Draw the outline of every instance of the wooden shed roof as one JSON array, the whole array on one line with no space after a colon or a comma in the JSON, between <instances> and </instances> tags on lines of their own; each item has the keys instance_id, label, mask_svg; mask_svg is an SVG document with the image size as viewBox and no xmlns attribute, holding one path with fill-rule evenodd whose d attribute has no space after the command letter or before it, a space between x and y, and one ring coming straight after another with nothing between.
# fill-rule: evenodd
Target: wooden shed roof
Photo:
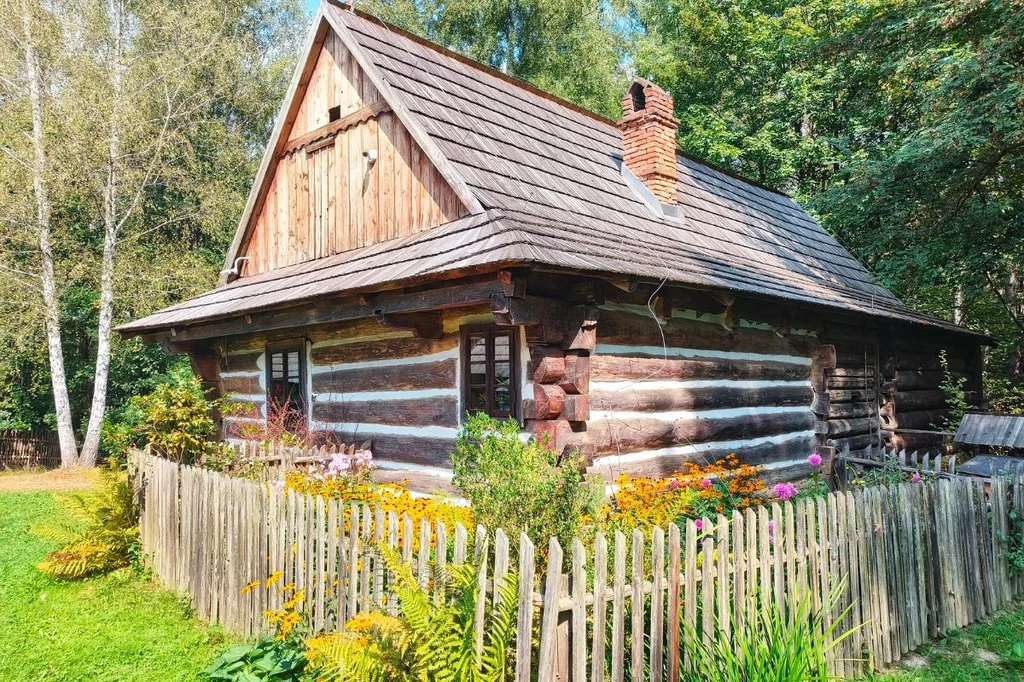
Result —
<instances>
[{"instance_id":1,"label":"wooden shed roof","mask_svg":"<svg viewBox=\"0 0 1024 682\"><path fill-rule=\"evenodd\" d=\"M682 154L677 155L680 220L655 214L629 185L621 172L622 141L616 124L363 14L325 1L318 12L314 34L327 26L338 33L365 70L383 82L413 126L428 135L438 159L474 197L478 213L424 233L242 279L120 327L123 334L131 335L299 303L324 295L359 291L476 267L539 264L556 268L615 274L823 306L848 312L967 331L907 308L791 198L744 181ZM262 171L253 192L270 179ZM247 227L243 219L236 245Z\"/></svg>"},{"instance_id":2,"label":"wooden shed roof","mask_svg":"<svg viewBox=\"0 0 1024 682\"><path fill-rule=\"evenodd\" d=\"M1012 448L1024 448L1024 416L968 413L963 418L954 438L954 442L963 444L992 446Z\"/></svg>"}]
</instances>

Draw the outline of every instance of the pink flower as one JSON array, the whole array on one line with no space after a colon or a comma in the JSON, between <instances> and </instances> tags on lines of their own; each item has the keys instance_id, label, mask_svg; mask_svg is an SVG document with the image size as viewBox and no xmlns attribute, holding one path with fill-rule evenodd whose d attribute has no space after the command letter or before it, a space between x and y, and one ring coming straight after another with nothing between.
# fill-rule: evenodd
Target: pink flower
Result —
<instances>
[{"instance_id":1,"label":"pink flower","mask_svg":"<svg viewBox=\"0 0 1024 682\"><path fill-rule=\"evenodd\" d=\"M807 461L810 465L814 467L818 467L822 465L823 460L820 454L816 453L812 453L807 459Z\"/></svg>"},{"instance_id":2,"label":"pink flower","mask_svg":"<svg viewBox=\"0 0 1024 682\"><path fill-rule=\"evenodd\" d=\"M769 533L773 533L775 530L775 524L773 520L769 520L768 523L768 527Z\"/></svg>"},{"instance_id":3,"label":"pink flower","mask_svg":"<svg viewBox=\"0 0 1024 682\"><path fill-rule=\"evenodd\" d=\"M701 480L700 484L702 488L707 488L711 486L712 482L709 478L705 478Z\"/></svg>"},{"instance_id":4,"label":"pink flower","mask_svg":"<svg viewBox=\"0 0 1024 682\"><path fill-rule=\"evenodd\" d=\"M679 489L684 486L680 481L676 479L672 479L667 487L671 490L675 490Z\"/></svg>"},{"instance_id":5,"label":"pink flower","mask_svg":"<svg viewBox=\"0 0 1024 682\"><path fill-rule=\"evenodd\" d=\"M703 521L700 519L694 520L694 524L698 531L703 529Z\"/></svg>"},{"instance_id":6,"label":"pink flower","mask_svg":"<svg viewBox=\"0 0 1024 682\"><path fill-rule=\"evenodd\" d=\"M915 471L912 476L910 480L912 483L916 483L920 481L921 480L921 476L919 472Z\"/></svg>"},{"instance_id":7,"label":"pink flower","mask_svg":"<svg viewBox=\"0 0 1024 682\"><path fill-rule=\"evenodd\" d=\"M776 484L773 488L774 495L784 501L785 501L795 496L798 492L796 485L790 482Z\"/></svg>"}]
</instances>

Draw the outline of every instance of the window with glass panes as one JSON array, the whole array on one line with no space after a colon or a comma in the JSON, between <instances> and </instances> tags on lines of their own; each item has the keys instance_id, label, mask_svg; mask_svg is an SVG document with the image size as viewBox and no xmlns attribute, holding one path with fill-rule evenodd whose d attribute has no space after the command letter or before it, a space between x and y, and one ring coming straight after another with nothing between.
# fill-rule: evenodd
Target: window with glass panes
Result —
<instances>
[{"instance_id":1,"label":"window with glass panes","mask_svg":"<svg viewBox=\"0 0 1024 682\"><path fill-rule=\"evenodd\" d=\"M518 349L516 328L475 327L462 329L463 393L464 411L472 413L482 412L499 419L519 416L518 399Z\"/></svg>"},{"instance_id":2,"label":"window with glass panes","mask_svg":"<svg viewBox=\"0 0 1024 682\"><path fill-rule=\"evenodd\" d=\"M267 391L268 405L276 405L278 409L287 407L289 413L296 416L304 414L305 392L305 361L304 344L300 342L292 345L267 348Z\"/></svg>"}]
</instances>

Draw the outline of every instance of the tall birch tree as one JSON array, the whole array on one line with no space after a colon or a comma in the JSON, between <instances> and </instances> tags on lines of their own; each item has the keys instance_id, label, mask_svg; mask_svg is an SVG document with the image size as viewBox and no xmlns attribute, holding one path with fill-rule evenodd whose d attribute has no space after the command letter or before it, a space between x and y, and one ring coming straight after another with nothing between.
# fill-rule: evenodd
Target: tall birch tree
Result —
<instances>
[{"instance_id":1,"label":"tall birch tree","mask_svg":"<svg viewBox=\"0 0 1024 682\"><path fill-rule=\"evenodd\" d=\"M33 0L1 0L0 21L4 28L0 59L0 145L6 161L0 172L1 267L8 278L0 290L0 308L16 297L26 325L39 318L45 327L55 412L64 465L94 465L98 457L114 345L112 335L122 296L134 315L146 311L147 303L129 288L158 289L123 259L178 251L177 272L157 263L151 272L153 280L168 275L175 283L162 282L168 290L208 287L212 272L194 276L186 267L196 259L188 250L196 231L208 230L212 212L215 244L225 240L244 199L244 188L269 123L267 90L282 90L296 35L304 27L293 4L277 0L184 1L78 0L60 6ZM69 401L61 329L62 296L83 285L95 292L95 352L88 409L76 417ZM233 164L241 177L223 176L223 164ZM79 453L73 426L78 421L84 437ZM222 167L216 178L208 175L212 166Z\"/></svg>"}]
</instances>

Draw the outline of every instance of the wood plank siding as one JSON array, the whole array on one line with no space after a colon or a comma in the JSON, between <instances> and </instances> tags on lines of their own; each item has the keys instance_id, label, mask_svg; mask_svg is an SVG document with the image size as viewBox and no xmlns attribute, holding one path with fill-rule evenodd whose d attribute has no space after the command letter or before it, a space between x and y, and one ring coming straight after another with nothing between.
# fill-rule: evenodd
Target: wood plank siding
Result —
<instances>
[{"instance_id":1,"label":"wood plank siding","mask_svg":"<svg viewBox=\"0 0 1024 682\"><path fill-rule=\"evenodd\" d=\"M255 215L239 255L248 257L239 270L243 277L355 249L413 234L464 216L468 212L363 71L335 33L329 31L311 74L299 108L278 153L269 190Z\"/></svg>"}]
</instances>

